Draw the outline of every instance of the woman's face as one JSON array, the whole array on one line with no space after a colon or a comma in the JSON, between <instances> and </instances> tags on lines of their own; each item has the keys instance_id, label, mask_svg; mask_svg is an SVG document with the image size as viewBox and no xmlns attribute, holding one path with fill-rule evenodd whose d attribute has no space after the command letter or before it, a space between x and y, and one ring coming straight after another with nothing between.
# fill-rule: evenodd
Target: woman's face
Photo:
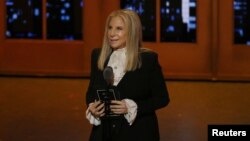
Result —
<instances>
[{"instance_id":1,"label":"woman's face","mask_svg":"<svg viewBox=\"0 0 250 141\"><path fill-rule=\"evenodd\" d=\"M110 21L108 27L108 40L109 44L113 49L117 49L122 48L126 46L127 32L126 27L125 29L125 25L124 23L120 17L113 17Z\"/></svg>"}]
</instances>

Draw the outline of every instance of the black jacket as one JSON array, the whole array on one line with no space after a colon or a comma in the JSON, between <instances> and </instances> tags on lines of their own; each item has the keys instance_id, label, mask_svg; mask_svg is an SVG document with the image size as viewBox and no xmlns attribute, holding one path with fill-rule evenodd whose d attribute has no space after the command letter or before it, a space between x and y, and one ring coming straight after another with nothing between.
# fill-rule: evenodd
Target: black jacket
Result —
<instances>
[{"instance_id":1,"label":"black jacket","mask_svg":"<svg viewBox=\"0 0 250 141\"><path fill-rule=\"evenodd\" d=\"M169 97L164 78L162 73L161 68L158 62L158 58L157 53L150 51L140 53L142 61L142 65L140 69L133 71L126 72L126 73L120 82L118 83L117 88L120 94L121 99L127 98L135 101L138 107L137 115L136 119L132 125L129 125L125 118L119 120L119 127L114 141L159 141L159 132L158 123L155 111L160 108L166 106L169 102ZM91 76L89 85L86 96L86 100L87 104L93 102L97 98L96 89L105 89L107 86L107 84L103 77L103 72L97 68L97 63L100 52L100 49L94 49L91 56ZM102 141L102 137L103 125L93 126L93 128L90 137L90 141Z\"/></svg>"}]
</instances>

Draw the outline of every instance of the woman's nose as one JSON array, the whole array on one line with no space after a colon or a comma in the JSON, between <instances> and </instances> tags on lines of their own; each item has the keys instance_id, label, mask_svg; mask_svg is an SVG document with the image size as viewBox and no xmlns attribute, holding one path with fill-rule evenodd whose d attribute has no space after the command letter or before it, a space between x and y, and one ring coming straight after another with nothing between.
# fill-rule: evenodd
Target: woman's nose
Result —
<instances>
[{"instance_id":1,"label":"woman's nose","mask_svg":"<svg viewBox=\"0 0 250 141\"><path fill-rule=\"evenodd\" d=\"M114 36L115 34L115 32L112 28L109 33L111 35L109 36Z\"/></svg>"}]
</instances>

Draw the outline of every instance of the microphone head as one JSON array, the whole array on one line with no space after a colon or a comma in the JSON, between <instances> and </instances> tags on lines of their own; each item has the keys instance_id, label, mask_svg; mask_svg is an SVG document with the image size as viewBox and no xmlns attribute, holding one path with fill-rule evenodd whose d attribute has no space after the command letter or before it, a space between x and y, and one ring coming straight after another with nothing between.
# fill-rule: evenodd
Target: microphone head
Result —
<instances>
[{"instance_id":1,"label":"microphone head","mask_svg":"<svg viewBox=\"0 0 250 141\"><path fill-rule=\"evenodd\" d=\"M113 82L113 80L114 76L112 67L108 66L103 70L103 76L106 81L107 81L108 85L112 84Z\"/></svg>"}]
</instances>

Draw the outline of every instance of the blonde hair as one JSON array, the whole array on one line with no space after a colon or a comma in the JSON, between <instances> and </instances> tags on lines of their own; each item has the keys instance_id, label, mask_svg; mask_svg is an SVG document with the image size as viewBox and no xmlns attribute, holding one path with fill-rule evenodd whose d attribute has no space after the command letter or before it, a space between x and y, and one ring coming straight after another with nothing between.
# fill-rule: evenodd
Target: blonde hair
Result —
<instances>
[{"instance_id":1,"label":"blonde hair","mask_svg":"<svg viewBox=\"0 0 250 141\"><path fill-rule=\"evenodd\" d=\"M126 47L127 49L127 66L125 67L125 71L131 71L141 67L141 61L139 53L140 49L142 46L142 31L141 22L139 17L136 12L135 12L131 10L123 9L121 10L113 11L108 17L106 21L105 29L102 47L100 55L98 61L98 68L101 70L105 69L104 68L105 62L107 58L108 58L112 51L112 49L109 44L108 41L108 30L109 24L112 18L115 17L120 17L124 23L126 27L127 31Z\"/></svg>"}]
</instances>

